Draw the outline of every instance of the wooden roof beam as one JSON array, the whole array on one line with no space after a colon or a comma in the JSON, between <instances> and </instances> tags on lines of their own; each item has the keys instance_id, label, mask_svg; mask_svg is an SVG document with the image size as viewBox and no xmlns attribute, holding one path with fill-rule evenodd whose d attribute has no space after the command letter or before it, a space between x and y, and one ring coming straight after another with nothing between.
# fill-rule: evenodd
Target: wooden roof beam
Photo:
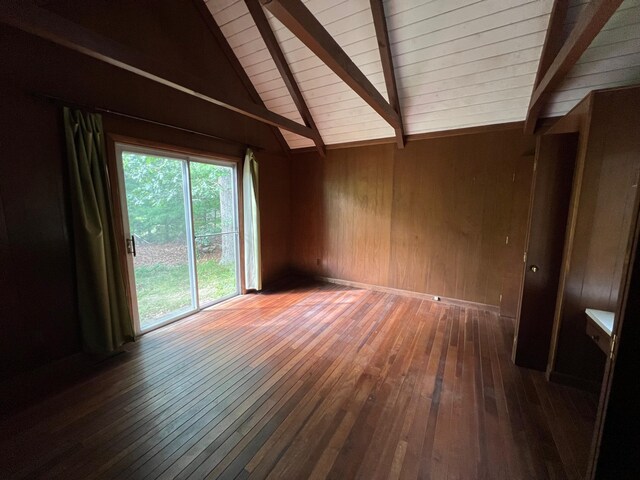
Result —
<instances>
[{"instance_id":1,"label":"wooden roof beam","mask_svg":"<svg viewBox=\"0 0 640 480\"><path fill-rule=\"evenodd\" d=\"M533 87L534 91L538 86L555 58L562 47L562 41L563 29L569 4L569 0L555 0L551 10L549 22ZM537 119L532 116L529 122L529 115L525 124L525 134L533 134L537 125Z\"/></svg>"},{"instance_id":2,"label":"wooden roof beam","mask_svg":"<svg viewBox=\"0 0 640 480\"><path fill-rule=\"evenodd\" d=\"M222 92L212 92L208 82L183 71L174 69L161 62L149 58L116 42L41 8L19 0L0 2L0 22L47 40L85 55L191 96L270 125L283 128L308 138L313 138L313 131L309 128L251 102L238 99L233 100Z\"/></svg>"},{"instance_id":3,"label":"wooden roof beam","mask_svg":"<svg viewBox=\"0 0 640 480\"><path fill-rule=\"evenodd\" d=\"M300 0L260 0L263 5L335 73L395 129L400 127L401 123L399 115L359 69L334 39Z\"/></svg>"},{"instance_id":4,"label":"wooden roof beam","mask_svg":"<svg viewBox=\"0 0 640 480\"><path fill-rule=\"evenodd\" d=\"M534 133L537 121L547 98L551 93L561 82L622 2L622 0L592 0L583 10L568 38L559 49L552 62L546 58L544 50L538 70L548 64L548 67L535 87L532 94L525 122L525 133ZM549 29L543 49L553 49L558 36L561 35L562 22L553 18L554 14L562 13L562 5L557 1L552 12Z\"/></svg>"},{"instance_id":5,"label":"wooden roof beam","mask_svg":"<svg viewBox=\"0 0 640 480\"><path fill-rule=\"evenodd\" d=\"M393 59L390 46L387 24L384 9L383 0L370 0L373 21L376 33L386 87L391 107L395 110L399 118L399 126L395 128L395 135L398 148L404 148L405 144L405 134L403 125L402 116L394 70Z\"/></svg>"},{"instance_id":6,"label":"wooden roof beam","mask_svg":"<svg viewBox=\"0 0 640 480\"><path fill-rule=\"evenodd\" d=\"M303 120L307 126L313 130L315 135L313 140L319 153L322 157L326 157L326 149L318 129L307 106L303 96L276 38L269 24L265 14L258 0L244 0L254 21L289 92Z\"/></svg>"},{"instance_id":7,"label":"wooden roof beam","mask_svg":"<svg viewBox=\"0 0 640 480\"><path fill-rule=\"evenodd\" d=\"M213 36L245 88L254 102L255 103L266 108L260 96L226 39L223 33L213 17L206 4L205 0L192 0L194 5L200 14L207 27ZM291 155L291 150L278 127L271 126L272 131L281 146L282 150L288 155Z\"/></svg>"}]
</instances>

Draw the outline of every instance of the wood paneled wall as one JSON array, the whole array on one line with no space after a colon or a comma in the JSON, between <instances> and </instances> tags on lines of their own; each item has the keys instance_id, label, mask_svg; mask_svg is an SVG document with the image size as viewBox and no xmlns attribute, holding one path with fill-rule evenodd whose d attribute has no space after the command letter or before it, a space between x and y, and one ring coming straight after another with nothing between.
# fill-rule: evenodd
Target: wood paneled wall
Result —
<instances>
[{"instance_id":1,"label":"wood paneled wall","mask_svg":"<svg viewBox=\"0 0 640 480\"><path fill-rule=\"evenodd\" d=\"M66 173L63 155L64 139L60 121L60 112L54 107L24 95L21 91L0 84L3 94L0 128L2 155L0 162L0 192L4 221L4 236L0 272L0 378L25 368L32 367L75 352L80 349L79 328L75 306L75 287L73 259L69 226L70 213L66 190Z\"/></svg>"},{"instance_id":2,"label":"wood paneled wall","mask_svg":"<svg viewBox=\"0 0 640 480\"><path fill-rule=\"evenodd\" d=\"M499 306L505 277L520 275L527 217L513 219L512 204L528 204L532 166L533 139L524 137L519 130L505 131L411 142L402 150L386 145L331 150L324 161L312 152L293 156L291 201L292 221L292 265L298 270L311 274ZM512 248L519 252L517 261L510 261Z\"/></svg>"},{"instance_id":3,"label":"wood paneled wall","mask_svg":"<svg viewBox=\"0 0 640 480\"><path fill-rule=\"evenodd\" d=\"M278 143L268 126L201 102L8 27L0 26L0 61L4 72L12 72L1 79L0 140L2 155L0 162L0 344L0 379L46 364L78 352L80 348L77 315L75 309L75 283L66 177L65 143L59 107L32 94L36 93L53 95L80 104L100 106L242 142L230 143L121 117L104 115L105 130L110 133L202 151L243 157L245 143L264 147L266 151L259 152L262 186L264 278L266 282L280 274L288 266L288 159L280 157ZM249 98L190 1L132 2L125 0L110 2L92 0L88 2L47 2L47 7L132 47L165 60L237 93Z\"/></svg>"},{"instance_id":4,"label":"wood paneled wall","mask_svg":"<svg viewBox=\"0 0 640 480\"><path fill-rule=\"evenodd\" d=\"M290 209L290 167L291 163L290 158L264 152L257 152L256 156L259 166L260 227L262 268L263 284L266 286L289 272L290 264L290 226L291 222Z\"/></svg>"},{"instance_id":5,"label":"wood paneled wall","mask_svg":"<svg viewBox=\"0 0 640 480\"><path fill-rule=\"evenodd\" d=\"M582 129L577 171L583 168L581 175L574 184L574 199L575 209L569 227L573 229L573 240L563 262L566 266L561 283L560 313L555 360L551 366L552 372L595 382L601 381L605 356L585 333L586 317L584 313L585 308L615 311L618 298L622 272L627 253L630 228L640 169L640 137L637 132L640 121L640 88L597 92L592 96L591 117L587 129Z\"/></svg>"},{"instance_id":6,"label":"wood paneled wall","mask_svg":"<svg viewBox=\"0 0 640 480\"><path fill-rule=\"evenodd\" d=\"M640 321L640 253L638 249L638 223L640 218L636 217L634 221L636 229L633 262L627 275L628 283L626 292L620 292L625 296L626 308L622 309L624 320L619 331L620 337L615 362L612 366L613 370L607 372L610 389L608 400L601 403L599 413L603 422L599 430L602 436L600 444L593 442L599 454L595 461L595 474L593 478L614 479L634 478L637 474L638 464L635 452L640 444L640 415L638 415L638 406L640 402L640 382L638 382L638 366L640 362Z\"/></svg>"}]
</instances>

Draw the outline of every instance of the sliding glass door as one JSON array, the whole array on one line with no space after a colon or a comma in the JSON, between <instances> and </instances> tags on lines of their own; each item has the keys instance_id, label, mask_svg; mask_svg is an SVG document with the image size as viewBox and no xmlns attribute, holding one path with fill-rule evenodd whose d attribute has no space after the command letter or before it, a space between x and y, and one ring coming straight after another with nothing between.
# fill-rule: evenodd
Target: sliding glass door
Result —
<instances>
[{"instance_id":1,"label":"sliding glass door","mask_svg":"<svg viewBox=\"0 0 640 480\"><path fill-rule=\"evenodd\" d=\"M212 159L197 158L125 145L117 145L123 214L128 256L130 284L138 332L148 331L239 293L239 246L237 212L236 169L235 164Z\"/></svg>"},{"instance_id":2,"label":"sliding glass door","mask_svg":"<svg viewBox=\"0 0 640 480\"><path fill-rule=\"evenodd\" d=\"M197 162L191 162L192 200L198 294L200 304L208 304L238 293L238 234L236 210L237 201L235 173L233 167Z\"/></svg>"}]
</instances>

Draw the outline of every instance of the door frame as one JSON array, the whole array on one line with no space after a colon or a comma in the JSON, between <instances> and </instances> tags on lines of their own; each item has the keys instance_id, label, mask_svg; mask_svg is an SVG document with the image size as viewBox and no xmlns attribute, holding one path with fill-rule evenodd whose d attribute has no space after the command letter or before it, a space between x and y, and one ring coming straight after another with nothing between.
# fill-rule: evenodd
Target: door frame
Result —
<instances>
[{"instance_id":1,"label":"door frame","mask_svg":"<svg viewBox=\"0 0 640 480\"><path fill-rule=\"evenodd\" d=\"M514 336L511 357L513 363L523 367L535 369L546 373L554 326L555 302L557 295L557 287L553 292L553 311L551 315L536 322L540 324L549 323L544 330L549 334L549 340L543 358L537 360L531 356L531 344L520 343L521 327L526 331L527 323L523 323L523 305L526 306L525 297L527 282L530 277L530 263L539 263L540 259L535 257L536 253L531 243L534 236L534 219L539 221L534 210L540 197L539 184L547 184L542 182L549 173L550 165L555 164L557 169L554 174L553 178L560 178L558 170L562 173L562 168L556 165L562 160L556 157L556 150L562 150L563 155L567 149L567 145L575 141L575 153L571 150L572 156L567 158L565 168L571 167L571 176L566 178L570 183L563 192L567 194L566 200L567 214L557 217L565 229L562 236L560 247L556 252L558 256L557 263L548 263L548 258L543 260L545 269L557 268L558 284L561 273L561 267L564 249L570 204L573 192L573 178L575 174L579 144L579 132L567 132L559 134L538 135L536 139L536 151L531 186L524 252L522 259L522 281L520 287L518 309L515 321ZM545 192L540 198L547 198L549 192ZM549 159L550 151L553 155L553 159ZM537 344L538 348L544 344ZM554 143L562 145L557 147Z\"/></svg>"},{"instance_id":2,"label":"door frame","mask_svg":"<svg viewBox=\"0 0 640 480\"><path fill-rule=\"evenodd\" d=\"M620 342L624 341L622 333L624 324L628 310L628 301L631 294L630 289L633 275L638 273L634 271L635 259L640 253L638 249L640 245L640 194L637 190L634 201L632 219L620 284L620 294L616 305L614 326L612 334L613 342L610 353L607 357L602 385L600 390L599 401L591 444L591 449L588 461L586 479L595 480L607 413Z\"/></svg>"},{"instance_id":3,"label":"door frame","mask_svg":"<svg viewBox=\"0 0 640 480\"><path fill-rule=\"evenodd\" d=\"M112 165L117 181L111 184L113 202L118 204L115 210L120 216L120 232L122 240L121 260L126 270L126 284L130 310L134 323L135 337L145 334L194 314L204 309L244 293L244 279L242 274L243 246L241 239L243 232L241 214L241 194L240 161L235 158L203 152L191 152L118 136L110 136L110 151L113 155ZM162 320L143 330L139 318L133 256L126 251L125 240L131 237L126 196L126 190L122 160L122 154L124 150L147 154L152 154L182 161L184 194L186 230L188 246L190 284L192 299L192 309L178 315ZM195 233L194 229L190 162L231 167L233 174L234 231L229 233L235 235L236 267L236 285L235 292L204 304L200 304L199 297L197 266L195 255Z\"/></svg>"}]
</instances>

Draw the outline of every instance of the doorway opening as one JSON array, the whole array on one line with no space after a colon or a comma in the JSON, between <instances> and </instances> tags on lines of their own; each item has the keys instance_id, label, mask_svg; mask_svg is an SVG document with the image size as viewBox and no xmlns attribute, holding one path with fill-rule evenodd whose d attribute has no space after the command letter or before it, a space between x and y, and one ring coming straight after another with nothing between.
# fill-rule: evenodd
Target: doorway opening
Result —
<instances>
[{"instance_id":1,"label":"doorway opening","mask_svg":"<svg viewBox=\"0 0 640 480\"><path fill-rule=\"evenodd\" d=\"M134 320L137 333L143 333L184 317L240 293L239 231L238 217L237 169L235 163L213 158L197 157L118 143L116 149L124 230L127 246L127 260Z\"/></svg>"}]
</instances>

